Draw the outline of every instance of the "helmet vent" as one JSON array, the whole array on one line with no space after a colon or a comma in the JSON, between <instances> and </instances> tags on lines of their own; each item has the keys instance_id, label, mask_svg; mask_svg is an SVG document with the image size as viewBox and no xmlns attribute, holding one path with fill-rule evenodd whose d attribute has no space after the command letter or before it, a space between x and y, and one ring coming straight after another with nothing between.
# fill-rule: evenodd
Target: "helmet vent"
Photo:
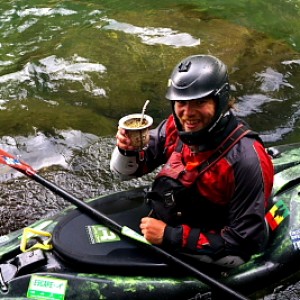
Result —
<instances>
[{"instance_id":1,"label":"helmet vent","mask_svg":"<svg viewBox=\"0 0 300 300\"><path fill-rule=\"evenodd\" d=\"M178 70L179 68L179 72L188 72L188 69L189 71L191 65L191 61L185 61L187 62L183 62L179 65Z\"/></svg>"}]
</instances>

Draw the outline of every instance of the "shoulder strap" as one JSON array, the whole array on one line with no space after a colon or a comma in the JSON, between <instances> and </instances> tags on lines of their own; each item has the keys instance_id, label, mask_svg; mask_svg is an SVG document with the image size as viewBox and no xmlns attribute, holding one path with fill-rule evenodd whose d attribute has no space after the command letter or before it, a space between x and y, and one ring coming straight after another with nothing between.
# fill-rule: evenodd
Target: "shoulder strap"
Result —
<instances>
[{"instance_id":1,"label":"shoulder strap","mask_svg":"<svg viewBox=\"0 0 300 300\"><path fill-rule=\"evenodd\" d=\"M181 152L183 148L183 144L182 140L178 137L176 143L176 145L174 151L179 153Z\"/></svg>"},{"instance_id":2,"label":"shoulder strap","mask_svg":"<svg viewBox=\"0 0 300 300\"><path fill-rule=\"evenodd\" d=\"M247 125L243 124L239 124L222 143L209 158L197 167L197 169L199 173L199 175L206 171L213 165L223 157L235 144L245 136L247 135L259 140L262 144L262 142L257 133L249 129ZM178 138L177 143L176 141L175 151L177 152L181 152L183 146L183 142Z\"/></svg>"},{"instance_id":3,"label":"shoulder strap","mask_svg":"<svg viewBox=\"0 0 300 300\"><path fill-rule=\"evenodd\" d=\"M208 169L218 161L240 140L245 136L251 132L252 132L246 125L242 124L239 124L231 133L222 143L216 150L206 161L199 165L197 169L198 169L199 175L206 171Z\"/></svg>"}]
</instances>

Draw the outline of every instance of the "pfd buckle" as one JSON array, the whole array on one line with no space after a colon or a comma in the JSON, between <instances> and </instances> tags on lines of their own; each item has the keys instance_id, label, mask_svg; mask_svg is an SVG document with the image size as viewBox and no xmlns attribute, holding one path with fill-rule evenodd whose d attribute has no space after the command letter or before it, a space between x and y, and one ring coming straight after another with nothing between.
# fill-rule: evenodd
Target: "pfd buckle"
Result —
<instances>
[{"instance_id":1,"label":"pfd buckle","mask_svg":"<svg viewBox=\"0 0 300 300\"><path fill-rule=\"evenodd\" d=\"M173 191L168 191L170 192L166 192L164 195L164 197L165 207L169 207L173 206L175 202L174 193Z\"/></svg>"}]
</instances>

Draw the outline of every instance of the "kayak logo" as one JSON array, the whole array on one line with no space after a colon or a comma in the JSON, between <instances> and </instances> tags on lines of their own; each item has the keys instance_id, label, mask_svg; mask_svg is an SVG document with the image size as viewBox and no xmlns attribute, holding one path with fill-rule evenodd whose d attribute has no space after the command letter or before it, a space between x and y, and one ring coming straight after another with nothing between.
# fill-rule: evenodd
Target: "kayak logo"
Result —
<instances>
[{"instance_id":1,"label":"kayak logo","mask_svg":"<svg viewBox=\"0 0 300 300\"><path fill-rule=\"evenodd\" d=\"M90 225L85 227L89 238L90 243L93 244L103 243L120 241L120 237L108 228L102 225Z\"/></svg>"},{"instance_id":2,"label":"kayak logo","mask_svg":"<svg viewBox=\"0 0 300 300\"><path fill-rule=\"evenodd\" d=\"M67 285L67 280L62 279L58 278L47 277L35 275L32 275L30 281L27 293L27 298L37 299L54 300L64 300L65 298L66 289Z\"/></svg>"},{"instance_id":3,"label":"kayak logo","mask_svg":"<svg viewBox=\"0 0 300 300\"><path fill-rule=\"evenodd\" d=\"M283 200L278 200L273 206L267 213L265 216L266 219L272 230L275 230L281 223L284 219L290 215L290 212Z\"/></svg>"}]
</instances>

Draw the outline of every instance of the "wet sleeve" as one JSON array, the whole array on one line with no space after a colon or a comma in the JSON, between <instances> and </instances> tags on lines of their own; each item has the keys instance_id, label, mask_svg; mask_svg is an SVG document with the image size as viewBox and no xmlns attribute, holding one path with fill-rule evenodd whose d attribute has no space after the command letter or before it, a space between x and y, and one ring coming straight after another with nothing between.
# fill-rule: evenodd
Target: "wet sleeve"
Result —
<instances>
[{"instance_id":1,"label":"wet sleeve","mask_svg":"<svg viewBox=\"0 0 300 300\"><path fill-rule=\"evenodd\" d=\"M265 210L265 205L266 199L269 195L273 180L273 166L271 161L262 147L255 144L248 148L251 153L233 165L235 177L235 191L229 205L228 225L222 230L221 235L224 240L227 251L237 251L250 255L261 250L265 242L266 235ZM267 177L263 174L270 174Z\"/></svg>"}]
</instances>

